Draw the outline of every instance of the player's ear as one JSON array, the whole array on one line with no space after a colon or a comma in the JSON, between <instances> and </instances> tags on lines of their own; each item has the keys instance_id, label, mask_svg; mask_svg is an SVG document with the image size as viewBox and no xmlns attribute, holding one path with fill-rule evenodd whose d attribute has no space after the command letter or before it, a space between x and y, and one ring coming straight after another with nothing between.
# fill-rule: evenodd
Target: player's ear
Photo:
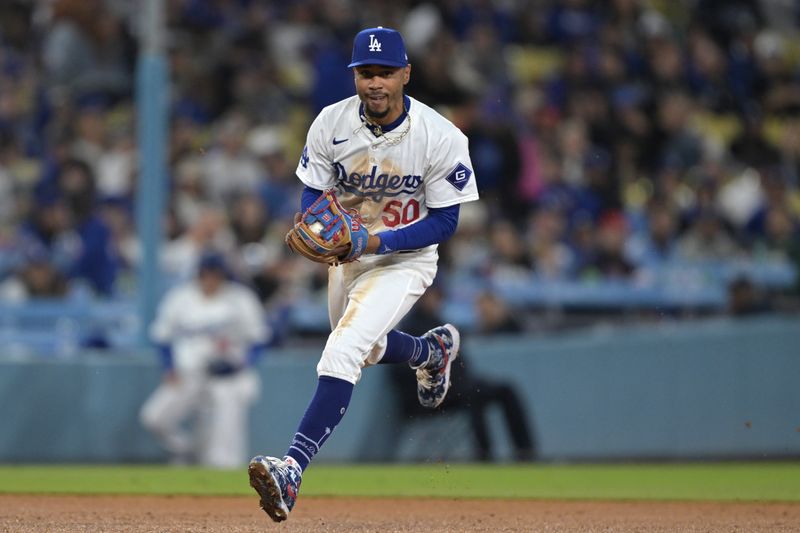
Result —
<instances>
[{"instance_id":1,"label":"player's ear","mask_svg":"<svg viewBox=\"0 0 800 533\"><path fill-rule=\"evenodd\" d=\"M411 66L410 62L404 69L403 78L403 85L406 85L410 80Z\"/></svg>"}]
</instances>

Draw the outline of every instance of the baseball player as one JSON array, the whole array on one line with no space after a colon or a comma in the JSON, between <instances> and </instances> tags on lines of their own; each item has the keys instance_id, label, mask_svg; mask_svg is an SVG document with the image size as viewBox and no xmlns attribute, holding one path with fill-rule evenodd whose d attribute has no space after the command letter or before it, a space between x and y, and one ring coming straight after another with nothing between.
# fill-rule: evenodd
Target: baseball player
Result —
<instances>
[{"instance_id":1,"label":"baseball player","mask_svg":"<svg viewBox=\"0 0 800 533\"><path fill-rule=\"evenodd\" d=\"M268 332L262 306L252 291L240 284L228 280L223 257L212 251L201 256L196 278L171 289L160 304L152 329L152 337L161 349L165 371L163 381L141 408L140 420L172 455L175 462L196 461L204 465L223 468L239 467L247 460L248 408L258 395L260 384L255 371L250 368L266 343ZM192 416L196 416L199 423L191 434L182 425Z\"/></svg>"},{"instance_id":2,"label":"baseball player","mask_svg":"<svg viewBox=\"0 0 800 533\"><path fill-rule=\"evenodd\" d=\"M284 521L295 504L302 474L344 415L362 368L375 363L408 363L416 371L418 400L426 407L437 407L448 393L450 366L459 351L459 332L450 323L433 329L418 338L393 329L430 285L437 271L437 245L455 233L461 203L479 199L465 136L454 125L425 104L403 94L411 73L402 36L395 30L379 27L361 31L355 36L351 64L357 94L323 109L310 127L296 173L305 186L300 204L305 215L295 217L299 224L313 212L323 222L331 220L325 206L338 202L358 213L353 219L345 217L344 229L353 232L351 252L335 259L329 270L329 315L332 328L317 368L318 386L284 457L255 456L249 464L250 483L259 495L262 509L275 521Z\"/></svg>"}]
</instances>

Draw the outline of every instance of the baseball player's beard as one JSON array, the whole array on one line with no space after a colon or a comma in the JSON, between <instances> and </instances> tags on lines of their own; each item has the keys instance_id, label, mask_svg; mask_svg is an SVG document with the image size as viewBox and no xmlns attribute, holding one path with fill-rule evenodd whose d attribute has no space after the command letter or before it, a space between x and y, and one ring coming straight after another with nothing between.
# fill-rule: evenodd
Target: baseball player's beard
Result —
<instances>
[{"instance_id":1,"label":"baseball player's beard","mask_svg":"<svg viewBox=\"0 0 800 533\"><path fill-rule=\"evenodd\" d=\"M369 119L377 119L379 120L384 118L390 113L391 107L387 105L386 109L383 111L375 111L370 108L370 104L368 101L365 106L365 113Z\"/></svg>"}]
</instances>

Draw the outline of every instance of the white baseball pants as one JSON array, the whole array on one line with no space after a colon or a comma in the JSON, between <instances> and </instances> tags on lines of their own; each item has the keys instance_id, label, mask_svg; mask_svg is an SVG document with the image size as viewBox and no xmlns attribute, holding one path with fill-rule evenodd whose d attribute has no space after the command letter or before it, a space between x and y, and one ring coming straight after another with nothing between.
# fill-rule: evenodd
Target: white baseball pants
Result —
<instances>
[{"instance_id":1,"label":"white baseball pants","mask_svg":"<svg viewBox=\"0 0 800 533\"><path fill-rule=\"evenodd\" d=\"M435 250L424 250L420 252L374 257L329 268L328 300L329 314L332 330L317 367L318 376L331 376L356 384L360 378L362 367L378 363L386 350L386 334L398 324L433 281L437 268L438 255Z\"/></svg>"},{"instance_id":2,"label":"white baseball pants","mask_svg":"<svg viewBox=\"0 0 800 533\"><path fill-rule=\"evenodd\" d=\"M246 370L225 378L211 378L191 373L179 376L178 382L163 382L147 400L140 411L140 419L143 425L157 437L161 444L177 461L193 455L199 464L220 468L235 468L246 464L248 449L248 409L258 395L260 387L258 375L253 370ZM197 414L197 426L191 431L184 428L184 423L193 416Z\"/></svg>"}]
</instances>

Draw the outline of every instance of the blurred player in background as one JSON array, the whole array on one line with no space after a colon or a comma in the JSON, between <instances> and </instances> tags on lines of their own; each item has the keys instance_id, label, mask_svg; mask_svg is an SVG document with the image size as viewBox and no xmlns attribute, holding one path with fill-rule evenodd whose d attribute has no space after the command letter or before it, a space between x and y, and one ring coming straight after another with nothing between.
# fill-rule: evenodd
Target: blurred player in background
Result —
<instances>
[{"instance_id":1,"label":"blurred player in background","mask_svg":"<svg viewBox=\"0 0 800 533\"><path fill-rule=\"evenodd\" d=\"M161 384L143 406L140 415L143 425L156 435L176 463L195 462L212 467L229 468L242 465L247 459L248 408L258 396L260 385L257 374L251 367L267 341L268 331L262 306L252 291L243 285L228 280L226 265L222 256L215 252L205 252L199 262L196 278L171 289L161 303L152 330L152 337L159 346L163 357L164 376ZM192 432L183 427L191 417L196 423Z\"/></svg>"},{"instance_id":2,"label":"blurred player in background","mask_svg":"<svg viewBox=\"0 0 800 533\"><path fill-rule=\"evenodd\" d=\"M344 208L357 209L369 233L364 255L359 260L329 267L329 312L332 330L317 368L319 377L317 390L283 459L263 456L252 458L249 469L250 483L259 494L262 508L275 521L285 520L295 503L303 472L343 417L363 367L374 363L407 363L416 370L418 399L424 407L438 407L448 391L450 367L459 350L459 332L450 324L432 329L419 338L393 329L432 282L437 270L437 245L450 237L457 227L460 203L479 199L465 134L431 108L403 93L411 73L402 36L395 30L379 27L361 31L355 37L351 62L357 94L322 110L311 126L296 173L305 186L301 202L303 212L331 187Z\"/></svg>"}]
</instances>

